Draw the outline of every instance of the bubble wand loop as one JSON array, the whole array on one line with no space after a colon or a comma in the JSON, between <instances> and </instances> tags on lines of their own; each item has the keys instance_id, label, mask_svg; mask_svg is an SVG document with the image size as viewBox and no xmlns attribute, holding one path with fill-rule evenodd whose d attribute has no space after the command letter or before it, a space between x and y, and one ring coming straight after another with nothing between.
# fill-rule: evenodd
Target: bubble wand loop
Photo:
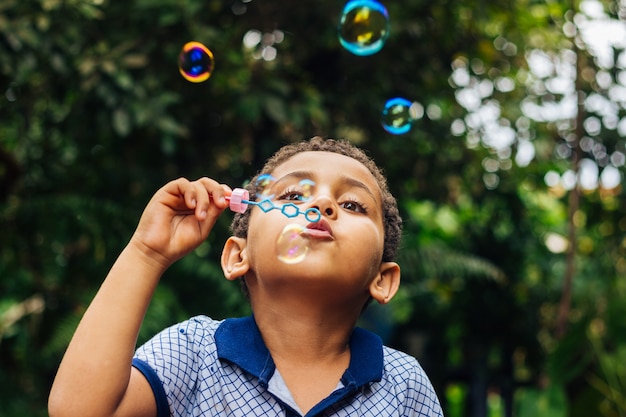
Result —
<instances>
[{"instance_id":1,"label":"bubble wand loop","mask_svg":"<svg viewBox=\"0 0 626 417\"><path fill-rule=\"evenodd\" d=\"M290 203L282 205L276 205L269 199L265 199L260 202L252 201L249 200L249 193L247 190L240 188L235 188L232 192L231 196L225 196L226 200L229 200L229 207L232 212L243 213L247 210L248 205L254 205L258 207L264 212L268 212L272 210L280 210L282 214L289 218L293 218L301 214L304 215L305 219L312 223L318 222L321 218L321 214L319 210L315 208L309 208L303 212L296 204Z\"/></svg>"}]
</instances>

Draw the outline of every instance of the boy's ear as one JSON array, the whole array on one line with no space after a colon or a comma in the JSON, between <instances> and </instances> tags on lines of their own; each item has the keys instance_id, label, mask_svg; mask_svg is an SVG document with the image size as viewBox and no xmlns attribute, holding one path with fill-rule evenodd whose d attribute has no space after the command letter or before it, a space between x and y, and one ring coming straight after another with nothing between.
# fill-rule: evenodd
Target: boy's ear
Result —
<instances>
[{"instance_id":1,"label":"boy's ear","mask_svg":"<svg viewBox=\"0 0 626 417\"><path fill-rule=\"evenodd\" d=\"M226 242L224 246L221 258L221 264L225 277L229 280L234 280L245 275L249 271L249 266L246 248L247 239L231 236Z\"/></svg>"},{"instance_id":2,"label":"boy's ear","mask_svg":"<svg viewBox=\"0 0 626 417\"><path fill-rule=\"evenodd\" d=\"M380 304L386 304L394 297L399 287L401 274L399 265L394 262L382 262L379 273L370 284L370 295Z\"/></svg>"}]
</instances>

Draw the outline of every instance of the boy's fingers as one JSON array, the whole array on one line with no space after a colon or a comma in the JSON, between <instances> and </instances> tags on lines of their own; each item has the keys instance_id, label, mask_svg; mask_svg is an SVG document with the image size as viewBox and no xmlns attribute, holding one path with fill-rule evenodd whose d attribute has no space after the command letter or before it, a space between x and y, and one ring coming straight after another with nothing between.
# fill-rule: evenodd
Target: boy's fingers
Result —
<instances>
[{"instance_id":1,"label":"boy's fingers","mask_svg":"<svg viewBox=\"0 0 626 417\"><path fill-rule=\"evenodd\" d=\"M212 206L216 207L218 211L211 214L216 215L228 206L225 197L226 193L230 190L230 188L211 179L204 176L193 183L196 194L195 216L200 220L205 220L210 210L213 211Z\"/></svg>"},{"instance_id":2,"label":"boy's fingers","mask_svg":"<svg viewBox=\"0 0 626 417\"><path fill-rule=\"evenodd\" d=\"M205 191L206 191L209 202L213 204L221 210L222 210L228 206L228 204L225 198L231 191L230 187L224 184L221 184L207 177L204 177L197 180L197 183L201 184Z\"/></svg>"},{"instance_id":3,"label":"boy's fingers","mask_svg":"<svg viewBox=\"0 0 626 417\"><path fill-rule=\"evenodd\" d=\"M229 204L227 200L226 201L226 196L229 196L232 192L231 188L225 184L218 184L218 187L213 190L212 194L212 198L214 203L218 208L223 209L227 208Z\"/></svg>"},{"instance_id":4,"label":"boy's fingers","mask_svg":"<svg viewBox=\"0 0 626 417\"><path fill-rule=\"evenodd\" d=\"M215 216L229 205L226 198L232 191L229 186L217 182L207 177L203 177L191 182L185 178L179 178L171 183L177 188L171 189L170 193L182 197L184 206L188 209L193 211L198 220L205 220L211 210Z\"/></svg>"},{"instance_id":5,"label":"boy's fingers","mask_svg":"<svg viewBox=\"0 0 626 417\"><path fill-rule=\"evenodd\" d=\"M191 182L185 178L180 178L174 181L177 188L177 192L179 196L182 196L186 207L190 209L196 208L197 204L197 191Z\"/></svg>"},{"instance_id":6,"label":"boy's fingers","mask_svg":"<svg viewBox=\"0 0 626 417\"><path fill-rule=\"evenodd\" d=\"M195 215L198 220L203 220L207 217L207 213L210 203L210 199L209 195L206 190L199 181L194 181L192 184L194 192L195 199L195 203L194 207L190 207L195 209Z\"/></svg>"}]
</instances>

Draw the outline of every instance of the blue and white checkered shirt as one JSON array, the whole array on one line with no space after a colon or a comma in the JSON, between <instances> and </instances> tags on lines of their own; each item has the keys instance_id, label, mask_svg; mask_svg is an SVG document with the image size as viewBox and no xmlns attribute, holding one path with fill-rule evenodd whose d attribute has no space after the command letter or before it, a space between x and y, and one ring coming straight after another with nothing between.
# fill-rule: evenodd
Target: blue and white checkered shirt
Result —
<instances>
[{"instance_id":1,"label":"blue and white checkered shirt","mask_svg":"<svg viewBox=\"0 0 626 417\"><path fill-rule=\"evenodd\" d=\"M204 316L198 316L162 331L137 350L133 365L145 375L155 394L159 417L216 416L278 416L293 417L302 415L275 366L271 356L252 317L216 321ZM438 399L428 378L415 358L382 345L380 337L357 327L350 338L351 361L335 391L311 409L305 417L320 416L394 416L443 417Z\"/></svg>"}]
</instances>

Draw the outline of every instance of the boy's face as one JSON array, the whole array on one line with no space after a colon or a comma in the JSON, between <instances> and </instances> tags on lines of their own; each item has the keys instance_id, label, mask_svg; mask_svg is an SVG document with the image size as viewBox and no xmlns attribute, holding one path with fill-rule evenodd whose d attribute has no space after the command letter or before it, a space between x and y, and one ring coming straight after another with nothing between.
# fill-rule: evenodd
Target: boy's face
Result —
<instances>
[{"instance_id":1,"label":"boy's face","mask_svg":"<svg viewBox=\"0 0 626 417\"><path fill-rule=\"evenodd\" d=\"M330 152L315 151L297 154L276 168L271 174L276 180L270 192L276 197L275 204L280 205L290 203L296 204L301 212L313 206L321 212L321 221L310 224L302 215L292 218L285 217L278 209L265 213L254 207L250 218L246 249L249 261L250 271L246 278L251 291L256 284L276 286L273 290L304 288L312 290L319 289L341 297L351 296L358 300L369 296L368 286L380 270L384 241L384 230L380 189L374 177L364 165L350 157ZM287 264L278 260L276 249L277 241L285 226L293 222L309 228L304 232L309 244L308 254L302 262L295 264ZM297 200L299 192L303 191L299 184L304 178L316 183L309 198L305 201Z\"/></svg>"}]
</instances>

